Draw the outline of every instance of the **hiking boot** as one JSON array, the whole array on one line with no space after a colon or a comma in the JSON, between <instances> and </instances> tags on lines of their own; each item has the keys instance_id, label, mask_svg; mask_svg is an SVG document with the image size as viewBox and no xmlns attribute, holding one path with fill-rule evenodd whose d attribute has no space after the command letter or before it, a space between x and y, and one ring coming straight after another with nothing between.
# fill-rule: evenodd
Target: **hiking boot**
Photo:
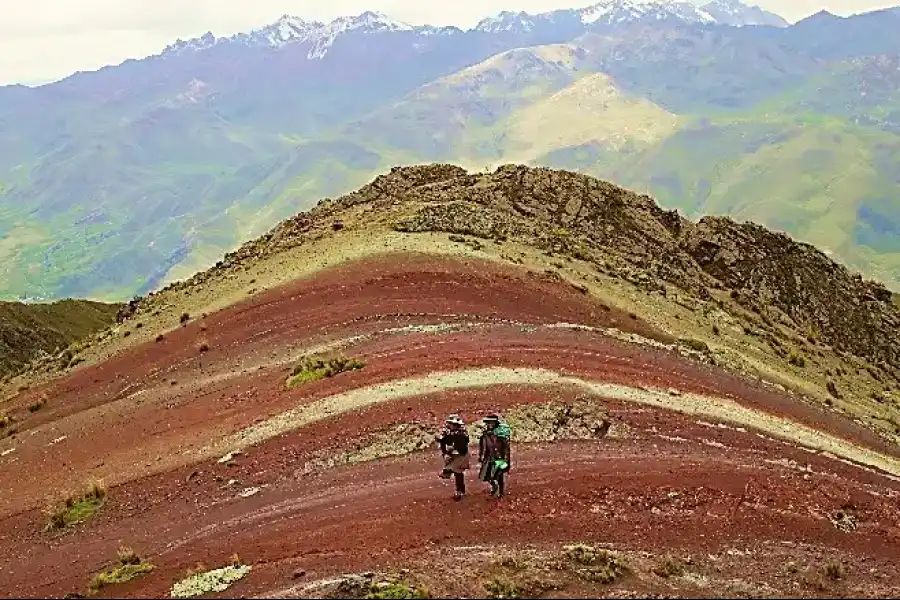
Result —
<instances>
[{"instance_id":1,"label":"hiking boot","mask_svg":"<svg viewBox=\"0 0 900 600\"><path fill-rule=\"evenodd\" d=\"M491 496L496 496L496 495L498 491L498 486L496 482L492 481L489 482L490 488L490 492L489 492Z\"/></svg>"},{"instance_id":2,"label":"hiking boot","mask_svg":"<svg viewBox=\"0 0 900 600\"><path fill-rule=\"evenodd\" d=\"M450 479L451 477L451 471L447 470L443 470L439 473L439 477L442 479Z\"/></svg>"},{"instance_id":3,"label":"hiking boot","mask_svg":"<svg viewBox=\"0 0 900 600\"><path fill-rule=\"evenodd\" d=\"M455 501L459 501L464 497L464 493L459 492L455 492L453 496L453 500Z\"/></svg>"}]
</instances>

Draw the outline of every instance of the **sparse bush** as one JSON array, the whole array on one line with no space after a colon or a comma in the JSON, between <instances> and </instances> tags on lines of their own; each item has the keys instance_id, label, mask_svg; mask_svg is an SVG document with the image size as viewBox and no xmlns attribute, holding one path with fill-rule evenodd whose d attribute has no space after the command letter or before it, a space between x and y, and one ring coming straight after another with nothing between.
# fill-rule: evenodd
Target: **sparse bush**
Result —
<instances>
[{"instance_id":1,"label":"sparse bush","mask_svg":"<svg viewBox=\"0 0 900 600\"><path fill-rule=\"evenodd\" d=\"M340 356L330 358L318 355L314 355L303 358L293 369L287 381L287 386L292 387L325 378L329 378L344 372L361 369L366 365L362 360Z\"/></svg>"},{"instance_id":2,"label":"sparse bush","mask_svg":"<svg viewBox=\"0 0 900 600\"><path fill-rule=\"evenodd\" d=\"M423 587L401 581L399 582L382 582L373 585L371 590L364 598L376 600L400 600L427 599L431 598L429 592Z\"/></svg>"},{"instance_id":3,"label":"sparse bush","mask_svg":"<svg viewBox=\"0 0 900 600\"><path fill-rule=\"evenodd\" d=\"M571 250L573 257L577 259L582 261L589 262L591 258L590 254L581 244L576 244Z\"/></svg>"},{"instance_id":4,"label":"sparse bush","mask_svg":"<svg viewBox=\"0 0 900 600\"><path fill-rule=\"evenodd\" d=\"M653 573L662 578L679 577L683 575L685 569L682 561L672 556L665 556L662 561L652 568Z\"/></svg>"},{"instance_id":5,"label":"sparse bush","mask_svg":"<svg viewBox=\"0 0 900 600\"><path fill-rule=\"evenodd\" d=\"M145 561L131 548L123 547L118 552L117 564L109 570L100 573L95 576L91 582L90 587L92 591L97 591L108 585L119 584L127 582L153 570L154 566L149 562Z\"/></svg>"},{"instance_id":6,"label":"sparse bush","mask_svg":"<svg viewBox=\"0 0 900 600\"><path fill-rule=\"evenodd\" d=\"M48 522L45 529L50 530L62 529L85 521L95 514L104 504L106 496L106 489L98 482L94 482L81 497L70 496L65 499L62 506L50 511Z\"/></svg>"},{"instance_id":7,"label":"sparse bush","mask_svg":"<svg viewBox=\"0 0 900 600\"><path fill-rule=\"evenodd\" d=\"M9 416L4 414L5 415L0 415L0 430L5 430L7 427L11 426L13 422L13 418Z\"/></svg>"},{"instance_id":8,"label":"sparse bush","mask_svg":"<svg viewBox=\"0 0 900 600\"><path fill-rule=\"evenodd\" d=\"M805 367L806 363L805 359L802 355L794 353L789 354L789 364L801 368Z\"/></svg>"},{"instance_id":9,"label":"sparse bush","mask_svg":"<svg viewBox=\"0 0 900 600\"><path fill-rule=\"evenodd\" d=\"M160 342L164 340L165 339L163 334L158 334L155 339L156 342Z\"/></svg>"},{"instance_id":10,"label":"sparse bush","mask_svg":"<svg viewBox=\"0 0 900 600\"><path fill-rule=\"evenodd\" d=\"M605 551L596 549L590 546L582 544L578 544L576 545L567 547L565 550L567 557L579 564L585 566L594 565L600 552L606 553Z\"/></svg>"},{"instance_id":11,"label":"sparse bush","mask_svg":"<svg viewBox=\"0 0 900 600\"><path fill-rule=\"evenodd\" d=\"M739 297L739 291L735 289L732 289L730 293L730 297L735 300L737 300Z\"/></svg>"},{"instance_id":12,"label":"sparse bush","mask_svg":"<svg viewBox=\"0 0 900 600\"><path fill-rule=\"evenodd\" d=\"M41 398L28 406L27 408L30 413L35 413L42 409L45 406L47 402L45 398Z\"/></svg>"},{"instance_id":13,"label":"sparse bush","mask_svg":"<svg viewBox=\"0 0 900 600\"><path fill-rule=\"evenodd\" d=\"M204 353L209 351L210 349L209 345L206 342L202 343L198 346L198 350L200 353Z\"/></svg>"},{"instance_id":14,"label":"sparse bush","mask_svg":"<svg viewBox=\"0 0 900 600\"><path fill-rule=\"evenodd\" d=\"M142 560L136 552L131 547L121 547L117 553L117 558L120 564L125 565L141 564Z\"/></svg>"},{"instance_id":15,"label":"sparse bush","mask_svg":"<svg viewBox=\"0 0 900 600\"><path fill-rule=\"evenodd\" d=\"M524 591L522 588L513 582L502 578L493 578L485 584L485 590L488 598L505 599L516 599L521 598Z\"/></svg>"},{"instance_id":16,"label":"sparse bush","mask_svg":"<svg viewBox=\"0 0 900 600\"><path fill-rule=\"evenodd\" d=\"M826 388L830 395L837 399L843 398L837 387L834 381L828 380L826 384Z\"/></svg>"},{"instance_id":17,"label":"sparse bush","mask_svg":"<svg viewBox=\"0 0 900 600\"><path fill-rule=\"evenodd\" d=\"M577 572L580 577L588 581L607 584L612 582L627 571L627 565L621 557L614 553L582 544L566 547L566 555L569 559L582 566Z\"/></svg>"},{"instance_id":18,"label":"sparse bush","mask_svg":"<svg viewBox=\"0 0 900 600\"><path fill-rule=\"evenodd\" d=\"M684 338L680 340L681 344L695 351L704 353L708 353L710 350L708 345L704 341L688 338Z\"/></svg>"},{"instance_id":19,"label":"sparse bush","mask_svg":"<svg viewBox=\"0 0 900 600\"><path fill-rule=\"evenodd\" d=\"M515 554L511 554L503 557L498 563L502 567L517 571L520 571L524 569L528 566L528 560L519 555Z\"/></svg>"},{"instance_id":20,"label":"sparse bush","mask_svg":"<svg viewBox=\"0 0 900 600\"><path fill-rule=\"evenodd\" d=\"M842 565L836 562L830 562L825 565L824 569L824 573L825 577L832 581L837 581L843 579L844 575L844 571Z\"/></svg>"},{"instance_id":21,"label":"sparse bush","mask_svg":"<svg viewBox=\"0 0 900 600\"><path fill-rule=\"evenodd\" d=\"M129 330L127 330L123 333L123 337L127 338L128 337L133 333Z\"/></svg>"},{"instance_id":22,"label":"sparse bush","mask_svg":"<svg viewBox=\"0 0 900 600\"><path fill-rule=\"evenodd\" d=\"M712 330L713 334L717 336L721 335L720 334L720 329L717 325L713 325Z\"/></svg>"},{"instance_id":23,"label":"sparse bush","mask_svg":"<svg viewBox=\"0 0 900 600\"><path fill-rule=\"evenodd\" d=\"M191 318L189 313L185 312L180 317L180 323L183 325L187 323L190 319Z\"/></svg>"},{"instance_id":24,"label":"sparse bush","mask_svg":"<svg viewBox=\"0 0 900 600\"><path fill-rule=\"evenodd\" d=\"M135 324L135 329L140 329L144 327L144 324L141 322L139 322Z\"/></svg>"}]
</instances>

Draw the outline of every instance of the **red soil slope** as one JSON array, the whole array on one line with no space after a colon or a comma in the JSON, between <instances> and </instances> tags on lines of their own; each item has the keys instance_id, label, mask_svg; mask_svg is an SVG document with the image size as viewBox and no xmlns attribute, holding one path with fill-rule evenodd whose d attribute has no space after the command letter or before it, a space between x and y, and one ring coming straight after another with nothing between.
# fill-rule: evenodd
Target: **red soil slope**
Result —
<instances>
[{"instance_id":1,"label":"red soil slope","mask_svg":"<svg viewBox=\"0 0 900 600\"><path fill-rule=\"evenodd\" d=\"M836 415L664 350L626 343L590 331L522 327L563 322L615 328L666 341L666 336L551 279L487 263L405 255L351 264L267 293L174 331L159 342L142 345L16 399L21 432L0 445L0 488L0 591L6 596L60 595L82 589L123 543L138 548L158 566L152 574L108 592L113 595L159 596L199 561L214 567L236 552L255 570L228 593L241 595L272 592L293 584L292 573L302 566L308 579L348 570L405 564L429 549L478 543L540 544L585 539L656 551L674 548L706 553L779 541L838 549L869 569L890 569L900 555L900 487L888 476L747 431L713 427L677 413L611 401L605 404L610 416L633 432L627 439L524 445L517 448L510 496L497 504L477 495L458 504L447 501L449 490L435 476L435 455L422 453L339 468L320 475L302 475L302 465L318 451L342 448L355 439L395 423L419 420L435 426L451 410L472 417L484 411L569 398L575 392L561 388L502 386L405 398L324 419L255 446L226 466L200 450L233 433L293 407L354 388L433 372L479 366L542 367L599 381L729 397L766 413L783 416L895 457L900 453L866 430ZM365 369L289 390L283 384L291 363L306 347L366 334L343 350L366 361ZM93 478L102 478L109 488L108 502L94 519L61 535L44 533L42 507ZM859 525L851 534L835 528L828 517L843 506L852 506ZM437 323L470 324L462 329L437 333L383 331L390 328ZM26 418L24 408L38 396L49 399L46 408ZM260 493L241 499L239 490L259 486Z\"/></svg>"}]
</instances>

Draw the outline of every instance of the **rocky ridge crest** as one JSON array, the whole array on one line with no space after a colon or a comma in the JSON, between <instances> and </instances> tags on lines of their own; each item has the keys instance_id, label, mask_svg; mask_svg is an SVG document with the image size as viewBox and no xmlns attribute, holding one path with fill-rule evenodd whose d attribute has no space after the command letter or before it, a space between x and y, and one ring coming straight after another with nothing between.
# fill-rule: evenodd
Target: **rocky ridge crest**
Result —
<instances>
[{"instance_id":1,"label":"rocky ridge crest","mask_svg":"<svg viewBox=\"0 0 900 600\"><path fill-rule=\"evenodd\" d=\"M269 233L229 254L212 269L179 286L197 283L220 271L303 243L317 229L336 223L346 211L363 210L374 219L400 211L407 215L392 224L396 230L411 233L431 231L459 234L500 241L513 240L593 264L598 270L628 280L644 288L664 293L668 284L705 302L712 299L711 290L725 291L747 309L757 314L772 337L780 326L792 329L811 344L823 343L861 358L900 379L900 310L892 300L892 293L880 283L867 281L809 245L751 223L737 223L725 217L705 217L695 222L660 207L649 197L592 177L561 170L505 165L493 172L471 173L455 165L437 164L395 168L359 189L340 198L322 200L313 210L285 220Z\"/></svg>"}]
</instances>

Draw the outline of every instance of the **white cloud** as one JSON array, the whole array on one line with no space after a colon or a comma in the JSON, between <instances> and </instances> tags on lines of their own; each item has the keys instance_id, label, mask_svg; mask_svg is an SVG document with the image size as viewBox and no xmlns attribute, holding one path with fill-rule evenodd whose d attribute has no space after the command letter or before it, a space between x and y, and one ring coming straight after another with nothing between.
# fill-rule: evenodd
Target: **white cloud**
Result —
<instances>
[{"instance_id":1,"label":"white cloud","mask_svg":"<svg viewBox=\"0 0 900 600\"><path fill-rule=\"evenodd\" d=\"M218 35L227 35L257 27L273 21L285 13L313 20L329 20L338 16L376 10L410 23L452 24L468 28L483 17L505 10L537 12L592 4L590 0L563 2L548 0L456 0L449 2L402 0L333 0L328 3L308 0L78 0L0 0L0 83L37 82L59 78L78 70L88 70L157 52L177 38L195 37L211 30ZM756 0L759 4L794 20L824 8L839 14L848 14L892 5L895 0Z\"/></svg>"}]
</instances>

